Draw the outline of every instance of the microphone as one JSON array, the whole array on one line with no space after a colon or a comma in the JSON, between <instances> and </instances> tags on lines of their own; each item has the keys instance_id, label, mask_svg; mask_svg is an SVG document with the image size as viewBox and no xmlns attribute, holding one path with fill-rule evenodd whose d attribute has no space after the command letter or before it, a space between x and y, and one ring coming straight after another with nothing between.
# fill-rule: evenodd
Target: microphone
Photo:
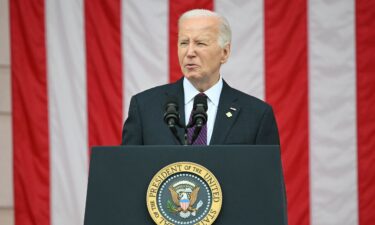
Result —
<instances>
[{"instance_id":1,"label":"microphone","mask_svg":"<svg viewBox=\"0 0 375 225\"><path fill-rule=\"evenodd\" d=\"M178 102L177 97L173 96L168 96L167 99L165 106L164 121L168 126L172 133L181 145L182 145L182 143L178 135L176 125L179 126L180 126L179 120L180 122L180 116L178 112Z\"/></svg>"},{"instance_id":2,"label":"microphone","mask_svg":"<svg viewBox=\"0 0 375 225\"><path fill-rule=\"evenodd\" d=\"M193 109L192 120L193 125L194 125L197 127L202 127L206 124L207 120L207 114L206 112L208 107L207 106L207 96L203 95L197 95L194 99Z\"/></svg>"},{"instance_id":3,"label":"microphone","mask_svg":"<svg viewBox=\"0 0 375 225\"><path fill-rule=\"evenodd\" d=\"M207 96L203 94L198 94L194 99L193 109L192 116L192 123L190 127L195 126L195 127L192 139L191 144L195 141L199 134L202 128L207 122L207 114L206 112L208 108L207 103Z\"/></svg>"},{"instance_id":4,"label":"microphone","mask_svg":"<svg viewBox=\"0 0 375 225\"><path fill-rule=\"evenodd\" d=\"M174 127L175 125L179 125L179 119L180 117L178 111L178 104L177 97L173 96L168 96L165 106L164 120L166 124L170 127Z\"/></svg>"}]
</instances>

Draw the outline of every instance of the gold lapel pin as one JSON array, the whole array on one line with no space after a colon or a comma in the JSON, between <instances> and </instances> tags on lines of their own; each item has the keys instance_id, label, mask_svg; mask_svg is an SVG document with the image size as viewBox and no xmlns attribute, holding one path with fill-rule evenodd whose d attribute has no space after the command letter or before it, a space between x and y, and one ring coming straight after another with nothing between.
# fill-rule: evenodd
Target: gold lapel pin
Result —
<instances>
[{"instance_id":1,"label":"gold lapel pin","mask_svg":"<svg viewBox=\"0 0 375 225\"><path fill-rule=\"evenodd\" d=\"M227 112L226 115L228 118L232 117L233 116L231 112Z\"/></svg>"}]
</instances>

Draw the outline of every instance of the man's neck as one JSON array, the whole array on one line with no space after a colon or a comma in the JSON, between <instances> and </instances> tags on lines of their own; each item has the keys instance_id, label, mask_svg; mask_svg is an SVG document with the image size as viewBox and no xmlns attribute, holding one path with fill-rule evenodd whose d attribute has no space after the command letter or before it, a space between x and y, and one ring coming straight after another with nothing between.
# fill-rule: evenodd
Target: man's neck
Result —
<instances>
[{"instance_id":1,"label":"man's neck","mask_svg":"<svg viewBox=\"0 0 375 225\"><path fill-rule=\"evenodd\" d=\"M204 92L209 89L217 83L220 79L220 74L217 78L211 81L212 80L198 80L188 79L193 86L200 92Z\"/></svg>"}]
</instances>

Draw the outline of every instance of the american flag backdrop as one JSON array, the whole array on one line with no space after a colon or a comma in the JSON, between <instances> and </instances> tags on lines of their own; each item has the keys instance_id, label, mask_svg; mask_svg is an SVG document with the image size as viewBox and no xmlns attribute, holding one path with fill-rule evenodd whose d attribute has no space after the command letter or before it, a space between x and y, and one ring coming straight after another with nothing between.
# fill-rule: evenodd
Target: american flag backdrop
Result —
<instances>
[{"instance_id":1,"label":"american flag backdrop","mask_svg":"<svg viewBox=\"0 0 375 225\"><path fill-rule=\"evenodd\" d=\"M16 225L83 225L90 147L94 145L119 145L121 138L121 131L131 96L150 87L174 81L181 77L177 56L177 19L182 12L194 8L208 8L223 14L229 21L233 30L232 52L229 62L222 67L222 76L232 86L266 101L274 107L281 138L281 148L288 200L289 225L375 225L375 0L156 0L11 0L10 4L14 167L15 217ZM252 214L242 208L239 213Z\"/></svg>"}]
</instances>

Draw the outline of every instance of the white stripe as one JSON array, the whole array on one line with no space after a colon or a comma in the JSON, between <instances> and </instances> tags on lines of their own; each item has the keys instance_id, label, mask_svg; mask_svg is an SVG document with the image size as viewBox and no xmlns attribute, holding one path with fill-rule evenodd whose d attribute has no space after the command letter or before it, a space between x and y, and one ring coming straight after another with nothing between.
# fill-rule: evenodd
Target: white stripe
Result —
<instances>
[{"instance_id":1,"label":"white stripe","mask_svg":"<svg viewBox=\"0 0 375 225\"><path fill-rule=\"evenodd\" d=\"M136 1L122 1L122 32L124 76L124 112L127 112L131 96L146 89L169 82L168 41L168 1L160 1L138 0Z\"/></svg>"},{"instance_id":2,"label":"white stripe","mask_svg":"<svg viewBox=\"0 0 375 225\"><path fill-rule=\"evenodd\" d=\"M358 225L357 186L356 123L355 76L355 53L354 4L353 0L344 1L338 0L315 0L309 2L309 38L310 46L309 59L310 74L309 78L310 98L310 152L311 174L311 225Z\"/></svg>"},{"instance_id":3,"label":"white stripe","mask_svg":"<svg viewBox=\"0 0 375 225\"><path fill-rule=\"evenodd\" d=\"M226 81L232 86L246 93L250 94L264 100L265 93L264 82L264 35L263 0L246 1L248 0L236 1L216 0L214 4L215 6L215 11L225 16L228 20L232 29L232 50L231 55L227 63L222 66L221 73Z\"/></svg>"},{"instance_id":4,"label":"white stripe","mask_svg":"<svg viewBox=\"0 0 375 225\"><path fill-rule=\"evenodd\" d=\"M87 108L85 64L85 53L83 7L83 0L68 0L62 1L46 0L46 8L48 81L49 114L50 128L50 154L51 162L50 166L51 174L51 217L52 225L82 225L84 214L87 183L88 161L87 124Z\"/></svg>"}]
</instances>

